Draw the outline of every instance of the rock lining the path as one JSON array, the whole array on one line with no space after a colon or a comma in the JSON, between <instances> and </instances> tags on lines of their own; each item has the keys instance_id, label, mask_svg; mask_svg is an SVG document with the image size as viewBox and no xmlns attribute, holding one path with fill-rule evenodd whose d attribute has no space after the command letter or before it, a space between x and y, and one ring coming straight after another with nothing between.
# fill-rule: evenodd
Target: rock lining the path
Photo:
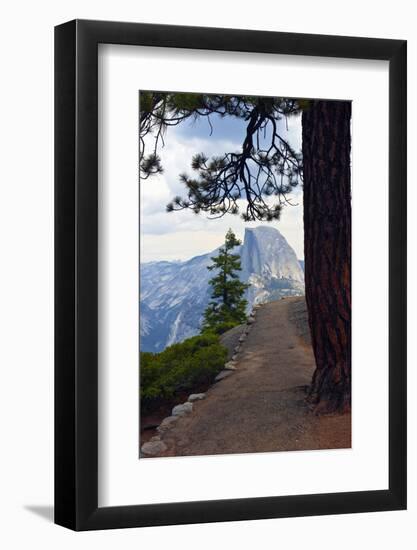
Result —
<instances>
[{"instance_id":1,"label":"rock lining the path","mask_svg":"<svg viewBox=\"0 0 417 550\"><path fill-rule=\"evenodd\" d=\"M232 355L235 353L234 348L239 345L238 340L241 335L245 330L247 328L246 324L242 324L237 326L230 330L220 336L220 341L222 345L226 347L227 351L228 351L227 360L230 360Z\"/></svg>"},{"instance_id":2,"label":"rock lining the path","mask_svg":"<svg viewBox=\"0 0 417 550\"><path fill-rule=\"evenodd\" d=\"M150 441L146 443L141 447L141 451L144 455L151 456L156 456L161 453L165 452L167 450L167 446L164 442L159 439L159 440Z\"/></svg>"},{"instance_id":3,"label":"rock lining the path","mask_svg":"<svg viewBox=\"0 0 417 550\"><path fill-rule=\"evenodd\" d=\"M218 382L228 377L233 374L233 371L231 370L223 370L215 377L215 381Z\"/></svg>"},{"instance_id":4,"label":"rock lining the path","mask_svg":"<svg viewBox=\"0 0 417 550\"><path fill-rule=\"evenodd\" d=\"M188 402L175 406L172 410L172 416L183 416L192 412L193 407L193 403L189 402Z\"/></svg>"},{"instance_id":5,"label":"rock lining the path","mask_svg":"<svg viewBox=\"0 0 417 550\"><path fill-rule=\"evenodd\" d=\"M196 394L190 394L188 398L188 402L193 402L197 401L202 400L206 397L206 393L198 393Z\"/></svg>"}]
</instances>

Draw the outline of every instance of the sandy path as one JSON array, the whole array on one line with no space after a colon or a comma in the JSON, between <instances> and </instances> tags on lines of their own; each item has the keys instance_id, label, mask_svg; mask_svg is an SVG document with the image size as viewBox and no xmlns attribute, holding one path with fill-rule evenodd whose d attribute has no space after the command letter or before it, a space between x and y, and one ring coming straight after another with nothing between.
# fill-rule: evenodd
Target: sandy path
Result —
<instances>
[{"instance_id":1,"label":"sandy path","mask_svg":"<svg viewBox=\"0 0 417 550\"><path fill-rule=\"evenodd\" d=\"M204 455L209 454L281 451L350 447L350 415L317 417L312 414L305 403L305 386L309 384L314 368L314 360L311 348L299 335L299 329L290 319L295 305L300 305L301 298L288 298L263 305L257 312L256 320L238 357L237 370L229 377L214 385L208 392L205 400L195 403L193 413L180 419L173 429L164 434L163 440L169 446L164 456Z\"/></svg>"}]
</instances>

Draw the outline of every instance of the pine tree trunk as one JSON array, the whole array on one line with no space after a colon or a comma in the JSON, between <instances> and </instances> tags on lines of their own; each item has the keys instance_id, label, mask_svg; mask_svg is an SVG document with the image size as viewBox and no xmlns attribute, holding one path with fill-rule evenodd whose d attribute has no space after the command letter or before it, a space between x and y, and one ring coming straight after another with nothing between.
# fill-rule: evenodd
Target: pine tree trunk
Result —
<instances>
[{"instance_id":1,"label":"pine tree trunk","mask_svg":"<svg viewBox=\"0 0 417 550\"><path fill-rule=\"evenodd\" d=\"M351 102L313 101L302 113L302 137L304 184L305 289L312 343L316 362L316 367L309 392L309 401L315 405L317 414L338 411L343 412L350 409L351 399L351 240L350 137Z\"/></svg>"}]
</instances>

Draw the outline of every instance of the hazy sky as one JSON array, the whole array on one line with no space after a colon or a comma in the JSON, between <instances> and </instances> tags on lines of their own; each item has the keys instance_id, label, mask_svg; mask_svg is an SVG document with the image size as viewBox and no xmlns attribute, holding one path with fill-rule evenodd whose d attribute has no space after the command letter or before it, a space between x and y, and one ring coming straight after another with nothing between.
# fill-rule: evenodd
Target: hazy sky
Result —
<instances>
[{"instance_id":1,"label":"hazy sky","mask_svg":"<svg viewBox=\"0 0 417 550\"><path fill-rule=\"evenodd\" d=\"M226 214L222 219L210 220L205 213L197 215L188 210L166 213L166 206L176 194L185 197L185 187L179 180L179 174L186 172L191 175L192 171L190 165L193 154L204 152L208 156L221 154L240 150L244 135L245 123L228 117L224 119L212 118L213 132L210 137L210 128L206 119L185 122L176 127L168 128L165 138L165 144L159 151L164 171L163 175L152 176L140 182L140 222L141 262L160 260L184 260L213 250L222 244L225 234L230 227L243 240L245 227L256 227L260 225L266 225L278 228L295 251L299 259L304 259L303 242L303 222L302 191L299 185L292 194L292 202L298 206L286 206L283 210L280 221L268 222L245 222L237 215ZM286 137L297 151L301 148L301 117L292 117L288 122L288 133L283 123L282 130L287 133Z\"/></svg>"}]
</instances>

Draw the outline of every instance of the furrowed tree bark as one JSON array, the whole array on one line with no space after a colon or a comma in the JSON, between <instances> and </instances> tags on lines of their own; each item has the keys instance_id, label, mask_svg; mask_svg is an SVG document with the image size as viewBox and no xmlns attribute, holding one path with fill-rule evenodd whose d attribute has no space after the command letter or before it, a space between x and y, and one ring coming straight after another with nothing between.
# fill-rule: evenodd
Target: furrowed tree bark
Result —
<instances>
[{"instance_id":1,"label":"furrowed tree bark","mask_svg":"<svg viewBox=\"0 0 417 550\"><path fill-rule=\"evenodd\" d=\"M317 414L348 411L351 405L351 214L350 159L351 137L350 131L351 117L351 103L343 101L312 101L302 114L302 138L304 191L305 289L312 343L316 366L308 396Z\"/></svg>"}]
</instances>

